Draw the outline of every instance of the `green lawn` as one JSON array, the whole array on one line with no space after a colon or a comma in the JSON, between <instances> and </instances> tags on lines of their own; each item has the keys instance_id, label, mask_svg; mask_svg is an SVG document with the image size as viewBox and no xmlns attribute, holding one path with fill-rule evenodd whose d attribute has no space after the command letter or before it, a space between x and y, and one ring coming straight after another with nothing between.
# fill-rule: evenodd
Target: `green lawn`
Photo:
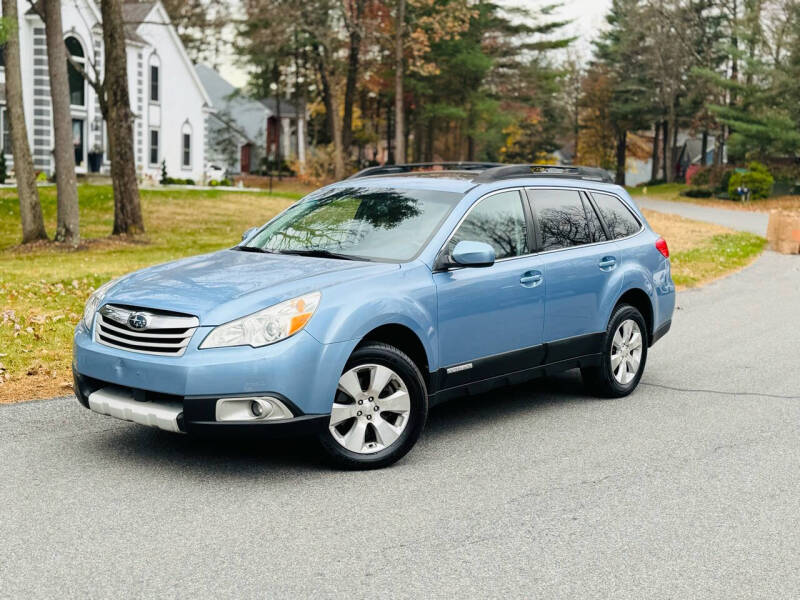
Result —
<instances>
[{"instance_id":1,"label":"green lawn","mask_svg":"<svg viewBox=\"0 0 800 600\"><path fill-rule=\"evenodd\" d=\"M656 185L629 187L626 188L630 195L634 197L639 196L644 196L668 199L677 199L682 191L689 187L683 183L665 183Z\"/></svg>"},{"instance_id":2,"label":"green lawn","mask_svg":"<svg viewBox=\"0 0 800 600\"><path fill-rule=\"evenodd\" d=\"M670 255L671 260L673 279L676 285L690 287L719 277L748 265L757 256L763 251L767 240L759 236L745 232L738 232L729 234L715 235L697 247L675 252Z\"/></svg>"},{"instance_id":3,"label":"green lawn","mask_svg":"<svg viewBox=\"0 0 800 600\"><path fill-rule=\"evenodd\" d=\"M86 242L80 250L70 250L49 244L39 245L31 249L17 247L20 237L18 197L15 190L0 190L0 381L7 380L0 388L0 402L31 392L28 396L56 395L59 386L69 382L71 333L81 314L84 302L93 290L107 280L146 266L235 245L246 229L263 223L301 196L301 192L280 192L288 197L271 196L263 192L235 192L195 190L141 191L147 234L132 240L117 240L108 238L113 222L113 201L111 188L107 186L79 186L81 233ZM48 233L53 236L56 214L56 187L40 188ZM27 387L21 390L14 382L21 378Z\"/></svg>"}]
</instances>

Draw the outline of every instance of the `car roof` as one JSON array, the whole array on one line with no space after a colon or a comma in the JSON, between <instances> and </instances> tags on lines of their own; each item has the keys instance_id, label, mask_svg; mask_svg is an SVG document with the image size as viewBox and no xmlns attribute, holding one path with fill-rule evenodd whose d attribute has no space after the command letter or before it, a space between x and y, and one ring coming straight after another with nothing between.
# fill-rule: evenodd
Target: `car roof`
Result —
<instances>
[{"instance_id":1,"label":"car roof","mask_svg":"<svg viewBox=\"0 0 800 600\"><path fill-rule=\"evenodd\" d=\"M515 170L507 169L505 173L501 172L497 178L490 174L501 169L495 168L484 170L441 170L367 174L354 176L334 184L333 187L351 188L366 185L373 187L421 189L456 192L464 194L476 188L489 191L512 187L578 187L582 189L595 189L618 193L622 188L606 179L601 179L594 175L593 171L586 175L552 172L533 173L514 166Z\"/></svg>"}]
</instances>

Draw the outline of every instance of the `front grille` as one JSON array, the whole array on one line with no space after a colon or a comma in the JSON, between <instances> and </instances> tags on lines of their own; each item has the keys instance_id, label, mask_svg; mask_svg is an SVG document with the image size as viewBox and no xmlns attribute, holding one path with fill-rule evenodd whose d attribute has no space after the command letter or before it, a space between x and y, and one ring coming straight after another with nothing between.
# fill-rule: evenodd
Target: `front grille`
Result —
<instances>
[{"instance_id":1,"label":"front grille","mask_svg":"<svg viewBox=\"0 0 800 600\"><path fill-rule=\"evenodd\" d=\"M105 305L98 311L95 322L95 340L103 345L134 352L167 356L182 356L199 323L197 317L171 312L110 305Z\"/></svg>"}]
</instances>

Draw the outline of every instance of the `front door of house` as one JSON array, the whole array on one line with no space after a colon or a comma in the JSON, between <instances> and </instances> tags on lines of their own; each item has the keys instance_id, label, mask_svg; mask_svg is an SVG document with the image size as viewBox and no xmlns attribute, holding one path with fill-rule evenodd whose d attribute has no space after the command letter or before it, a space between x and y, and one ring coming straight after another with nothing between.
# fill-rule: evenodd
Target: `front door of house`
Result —
<instances>
[{"instance_id":1,"label":"front door of house","mask_svg":"<svg viewBox=\"0 0 800 600\"><path fill-rule=\"evenodd\" d=\"M251 146L248 144L241 147L241 173L250 173L251 151Z\"/></svg>"},{"instance_id":2,"label":"front door of house","mask_svg":"<svg viewBox=\"0 0 800 600\"><path fill-rule=\"evenodd\" d=\"M77 168L85 167L84 160L85 147L84 138L84 127L85 121L82 119L72 119L72 129L75 163Z\"/></svg>"}]
</instances>

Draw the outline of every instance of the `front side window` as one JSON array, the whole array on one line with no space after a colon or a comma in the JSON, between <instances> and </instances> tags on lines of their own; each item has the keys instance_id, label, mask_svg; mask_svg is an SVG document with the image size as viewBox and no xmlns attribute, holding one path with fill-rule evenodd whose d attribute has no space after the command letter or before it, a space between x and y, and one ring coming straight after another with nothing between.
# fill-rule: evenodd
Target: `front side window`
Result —
<instances>
[{"instance_id":1,"label":"front side window","mask_svg":"<svg viewBox=\"0 0 800 600\"><path fill-rule=\"evenodd\" d=\"M461 198L461 193L410 189L363 187L336 188L310 196L280 214L246 244L239 248L291 254L338 255L349 258L395 262L407 262L418 254Z\"/></svg>"},{"instance_id":2,"label":"front side window","mask_svg":"<svg viewBox=\"0 0 800 600\"><path fill-rule=\"evenodd\" d=\"M149 161L151 165L157 165L159 161L160 150L159 147L159 131L156 129L152 129L150 132L150 161Z\"/></svg>"},{"instance_id":3,"label":"front side window","mask_svg":"<svg viewBox=\"0 0 800 600\"><path fill-rule=\"evenodd\" d=\"M74 37L70 36L65 39L66 47L71 59L67 61L68 80L70 99L70 105L84 107L85 105L85 82L83 77L73 63L78 64L81 68L85 68L85 55L81 43Z\"/></svg>"},{"instance_id":4,"label":"front side window","mask_svg":"<svg viewBox=\"0 0 800 600\"><path fill-rule=\"evenodd\" d=\"M533 190L529 192L538 223L541 240L542 251L554 250L591 243L593 239L583 201L579 192L574 190Z\"/></svg>"},{"instance_id":5,"label":"front side window","mask_svg":"<svg viewBox=\"0 0 800 600\"><path fill-rule=\"evenodd\" d=\"M451 253L457 243L464 241L476 241L488 243L494 248L496 260L523 255L529 252L526 221L521 197L519 191L510 191L492 195L480 201L469 213L452 237L448 245L448 252Z\"/></svg>"},{"instance_id":6,"label":"front side window","mask_svg":"<svg viewBox=\"0 0 800 600\"><path fill-rule=\"evenodd\" d=\"M642 228L638 221L619 199L609 194L593 192L592 197L597 205L608 232L611 239L618 239L630 236L636 233Z\"/></svg>"},{"instance_id":7,"label":"front side window","mask_svg":"<svg viewBox=\"0 0 800 600\"><path fill-rule=\"evenodd\" d=\"M159 102L160 95L159 92L159 66L155 65L150 65L150 101L155 103Z\"/></svg>"}]
</instances>

